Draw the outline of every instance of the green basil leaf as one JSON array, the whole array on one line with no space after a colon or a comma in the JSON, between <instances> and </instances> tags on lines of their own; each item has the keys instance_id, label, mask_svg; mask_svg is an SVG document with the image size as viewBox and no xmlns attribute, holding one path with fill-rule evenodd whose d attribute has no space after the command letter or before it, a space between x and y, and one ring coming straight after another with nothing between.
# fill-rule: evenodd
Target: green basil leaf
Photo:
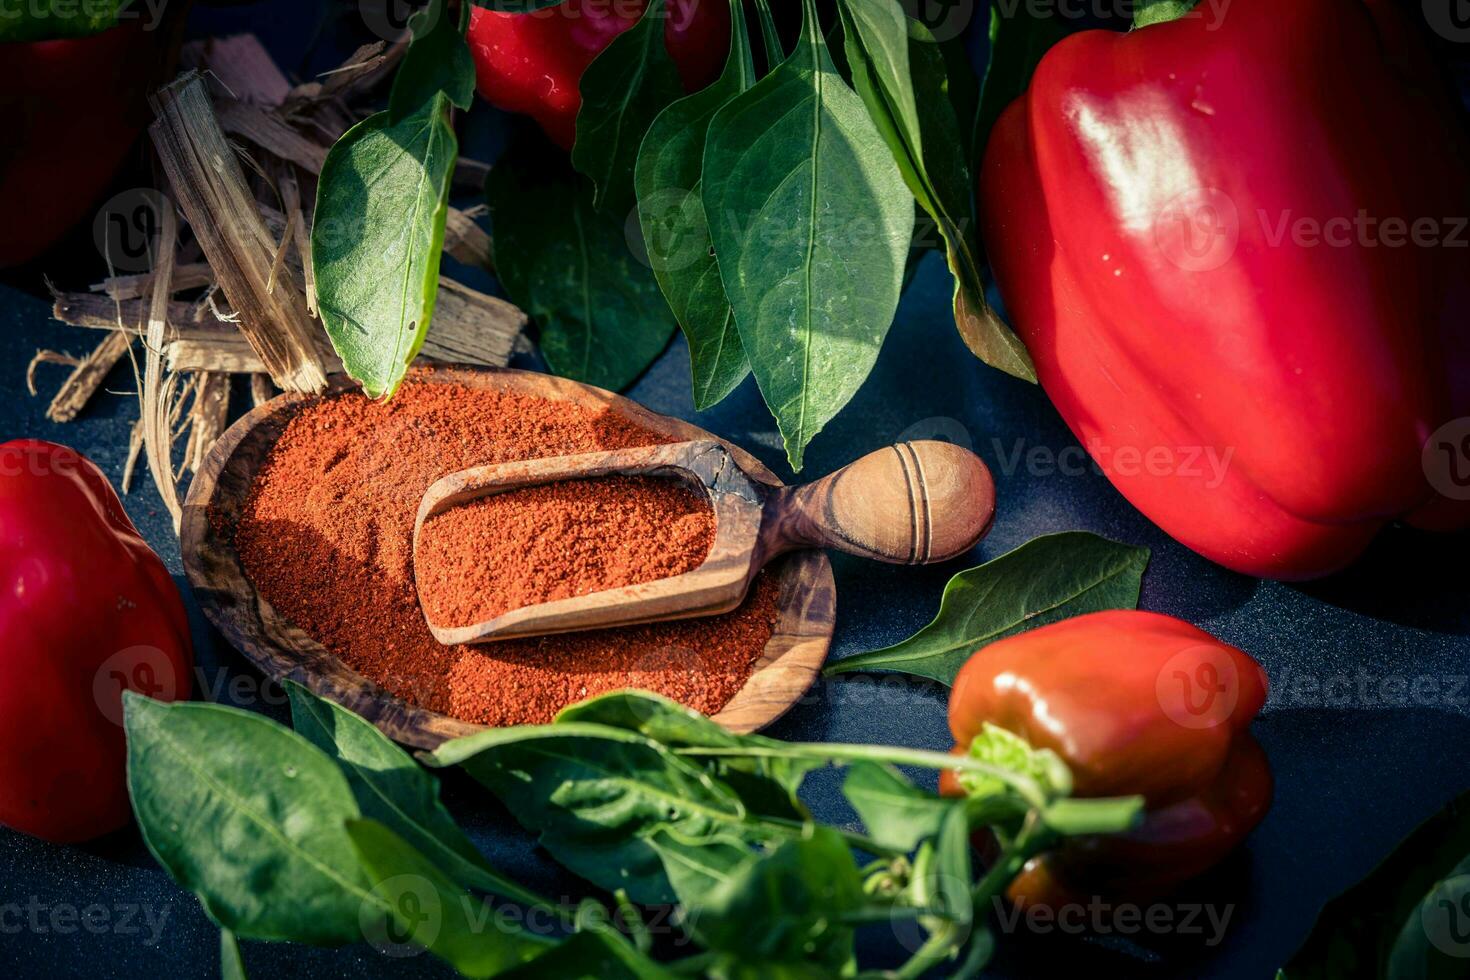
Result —
<instances>
[{"instance_id":1,"label":"green basil leaf","mask_svg":"<svg viewBox=\"0 0 1470 980\"><path fill-rule=\"evenodd\" d=\"M933 221L944 242L946 260L955 281L953 308L958 330L972 352L988 364L1023 380L1036 381L1034 365L1021 341L988 305L973 237L976 224L972 178L949 92L948 68L942 48L924 25L906 18L901 8L889 0L843 0L839 7L845 27L846 49L855 88L890 148L909 189Z\"/></svg>"},{"instance_id":2,"label":"green basil leaf","mask_svg":"<svg viewBox=\"0 0 1470 980\"><path fill-rule=\"evenodd\" d=\"M617 728L578 722L561 723L494 730L446 742L428 758L432 766L460 765L499 797L527 830L538 834L540 843L564 866L602 888L624 888L634 901L650 905L675 899L658 852L646 838L665 824L692 839L726 834L746 840L757 830L748 824L746 809L733 791L651 739Z\"/></svg>"},{"instance_id":3,"label":"green basil leaf","mask_svg":"<svg viewBox=\"0 0 1470 980\"><path fill-rule=\"evenodd\" d=\"M82 37L100 33L117 25L121 13L132 0L92 0L86 4L74 0L26 0L0 9L0 43L29 42Z\"/></svg>"},{"instance_id":4,"label":"green basil leaf","mask_svg":"<svg viewBox=\"0 0 1470 980\"><path fill-rule=\"evenodd\" d=\"M851 853L841 838L828 827L812 826L810 836L785 842L769 853L752 857L727 881L707 892L703 901L685 908L685 924L708 949L723 954L735 963L773 968L797 965L817 968L812 975L833 977L850 975L854 960L852 927L842 923L842 917L863 905L862 883Z\"/></svg>"},{"instance_id":5,"label":"green basil leaf","mask_svg":"<svg viewBox=\"0 0 1470 980\"><path fill-rule=\"evenodd\" d=\"M582 100L576 122L576 136L570 159L577 170L591 178L595 186L594 206L625 216L633 201L634 170L641 142L657 115L684 92L679 73L665 45L665 0L650 0L637 24L617 35L586 69L579 84Z\"/></svg>"},{"instance_id":6,"label":"green basil leaf","mask_svg":"<svg viewBox=\"0 0 1470 980\"><path fill-rule=\"evenodd\" d=\"M635 178L640 223L652 271L688 341L691 360L693 397L696 409L705 410L727 397L751 372L719 274L702 200L702 166L706 134L716 111L754 84L754 71L741 1L731 2L732 46L722 77L707 88L673 103L657 116L644 139L637 158Z\"/></svg>"},{"instance_id":7,"label":"green basil leaf","mask_svg":"<svg viewBox=\"0 0 1470 980\"><path fill-rule=\"evenodd\" d=\"M952 921L962 925L961 934L966 933L973 919L974 908L972 897L973 875L971 856L970 826L963 806L952 806L945 814L935 837L933 861L929 868L930 880L925 886L929 906L937 909Z\"/></svg>"},{"instance_id":8,"label":"green basil leaf","mask_svg":"<svg viewBox=\"0 0 1470 980\"><path fill-rule=\"evenodd\" d=\"M936 835L947 814L956 808L965 809L956 800L944 798L915 786L894 767L870 761L858 761L849 766L842 787L843 793L864 824L870 837L882 845L910 852L922 841Z\"/></svg>"},{"instance_id":9,"label":"green basil leaf","mask_svg":"<svg viewBox=\"0 0 1470 980\"><path fill-rule=\"evenodd\" d=\"M446 0L433 0L409 20L412 41L395 75L388 106L389 122L395 125L430 102L441 91L453 105L467 110L472 103L477 78L474 61L464 36L470 14L469 4L462 5L457 21L445 12Z\"/></svg>"},{"instance_id":10,"label":"green basil leaf","mask_svg":"<svg viewBox=\"0 0 1470 980\"><path fill-rule=\"evenodd\" d=\"M436 297L450 181L457 153L457 141L446 119L448 99L439 93L417 111L394 125L386 112L377 113L350 129L329 151L320 176L312 233L313 259L320 312L329 337L348 374L373 398L393 395L426 336Z\"/></svg>"},{"instance_id":11,"label":"green basil leaf","mask_svg":"<svg viewBox=\"0 0 1470 980\"><path fill-rule=\"evenodd\" d=\"M222 980L246 980L247 976L237 939L229 929L221 928L220 933L220 956L221 976Z\"/></svg>"},{"instance_id":12,"label":"green basil leaf","mask_svg":"<svg viewBox=\"0 0 1470 980\"><path fill-rule=\"evenodd\" d=\"M514 148L492 168L488 190L494 230L501 247L496 250L496 269L506 293L539 324L541 351L553 373L615 391L631 384L666 347L676 325L649 267L630 250L625 224L595 210L587 183L569 172L558 180L546 163Z\"/></svg>"},{"instance_id":13,"label":"green basil leaf","mask_svg":"<svg viewBox=\"0 0 1470 980\"><path fill-rule=\"evenodd\" d=\"M753 853L748 841L729 835L692 838L667 825L655 829L647 838L649 844L658 853L677 901L687 907L701 903L710 891L727 884L734 876L735 872L749 860Z\"/></svg>"},{"instance_id":14,"label":"green basil leaf","mask_svg":"<svg viewBox=\"0 0 1470 980\"><path fill-rule=\"evenodd\" d=\"M937 617L917 633L892 647L843 659L825 669L828 675L858 671L888 670L930 678L950 686L963 664L981 647L1010 635L1084 613L1136 607L1149 554L1147 549L1119 544L1086 532L1064 532L1036 538L1007 554L954 576L945 588Z\"/></svg>"},{"instance_id":15,"label":"green basil leaf","mask_svg":"<svg viewBox=\"0 0 1470 980\"><path fill-rule=\"evenodd\" d=\"M492 869L439 800L439 784L406 753L371 724L345 708L318 697L300 685L288 680L286 684L290 699L293 725L296 731L336 759L345 774L363 815L383 823L450 874L457 883L535 906L547 904L546 900Z\"/></svg>"},{"instance_id":16,"label":"green basil leaf","mask_svg":"<svg viewBox=\"0 0 1470 980\"><path fill-rule=\"evenodd\" d=\"M635 948L610 927L579 932L528 964L498 975L503 980L615 980L673 980L677 976Z\"/></svg>"},{"instance_id":17,"label":"green basil leaf","mask_svg":"<svg viewBox=\"0 0 1470 980\"><path fill-rule=\"evenodd\" d=\"M442 873L435 864L383 824L365 818L347 821L345 831L370 879L373 896L391 911L381 934L365 936L376 945L396 948L409 941L443 959L466 977L481 978L495 976L534 959L554 946L554 941L512 927Z\"/></svg>"},{"instance_id":18,"label":"green basil leaf","mask_svg":"<svg viewBox=\"0 0 1470 980\"><path fill-rule=\"evenodd\" d=\"M335 763L303 737L257 714L218 705L156 702L130 693L125 698L129 792L143 837L151 853L178 884L195 893L214 922L242 937L333 945L361 940L363 924L380 911L343 825L360 814L350 788Z\"/></svg>"},{"instance_id":19,"label":"green basil leaf","mask_svg":"<svg viewBox=\"0 0 1470 980\"><path fill-rule=\"evenodd\" d=\"M852 397L870 372L895 312L914 222L913 200L891 156L858 97L835 72L821 33L813 0L804 0L804 25L797 49L764 79L720 110L711 123L705 150L703 197L722 279L735 314L738 331L763 396L776 417L792 468L799 470L809 441Z\"/></svg>"},{"instance_id":20,"label":"green basil leaf","mask_svg":"<svg viewBox=\"0 0 1470 980\"><path fill-rule=\"evenodd\" d=\"M1069 33L1066 23L1049 7L1027 4L1011 8L1010 15L1002 14L1002 5L996 4L991 7L989 27L990 57L982 84L980 105L973 138L974 151L972 155L978 168L983 159L991 130L1005 108L1025 92L1042 57L1050 48Z\"/></svg>"},{"instance_id":21,"label":"green basil leaf","mask_svg":"<svg viewBox=\"0 0 1470 980\"><path fill-rule=\"evenodd\" d=\"M770 747L783 744L759 735L736 735L703 715L676 702L648 692L624 691L600 696L563 709L556 718L557 723L581 722L608 726L642 734L668 749L752 746ZM818 760L803 759L706 757L697 761L686 757L685 762L702 765L709 773L733 790L752 814L801 821L810 820L810 814L797 796L806 774L822 765Z\"/></svg>"},{"instance_id":22,"label":"green basil leaf","mask_svg":"<svg viewBox=\"0 0 1470 980\"><path fill-rule=\"evenodd\" d=\"M1279 980L1365 980L1464 976L1465 957L1470 954L1470 792L1465 792L1411 833L1364 879L1324 905L1306 942L1278 973Z\"/></svg>"}]
</instances>

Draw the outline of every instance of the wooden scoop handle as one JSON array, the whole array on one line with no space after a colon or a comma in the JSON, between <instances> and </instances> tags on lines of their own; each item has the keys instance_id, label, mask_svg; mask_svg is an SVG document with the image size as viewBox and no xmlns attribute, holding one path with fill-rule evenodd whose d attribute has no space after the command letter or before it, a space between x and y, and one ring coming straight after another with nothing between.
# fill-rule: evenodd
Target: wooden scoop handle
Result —
<instances>
[{"instance_id":1,"label":"wooden scoop handle","mask_svg":"<svg viewBox=\"0 0 1470 980\"><path fill-rule=\"evenodd\" d=\"M897 564L924 564L952 559L970 549L989 529L995 510L995 486L988 468L974 453L949 443L933 441L901 443L873 453L814 483L775 491L767 503L761 542L768 556L804 547L832 547L850 554Z\"/></svg>"}]
</instances>

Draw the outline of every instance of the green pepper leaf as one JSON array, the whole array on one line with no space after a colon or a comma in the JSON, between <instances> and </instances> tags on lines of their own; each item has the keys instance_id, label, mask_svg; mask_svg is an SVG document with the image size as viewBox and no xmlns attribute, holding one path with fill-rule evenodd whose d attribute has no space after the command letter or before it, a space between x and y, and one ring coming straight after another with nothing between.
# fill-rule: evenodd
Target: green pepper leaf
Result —
<instances>
[{"instance_id":1,"label":"green pepper leaf","mask_svg":"<svg viewBox=\"0 0 1470 980\"><path fill-rule=\"evenodd\" d=\"M222 980L246 980L247 976L237 939L229 929L221 928L220 933L220 956L221 976Z\"/></svg>"},{"instance_id":2,"label":"green pepper leaf","mask_svg":"<svg viewBox=\"0 0 1470 980\"><path fill-rule=\"evenodd\" d=\"M412 41L395 75L388 106L389 122L394 125L417 111L441 92L457 107L467 110L472 103L476 80L475 64L464 37L470 14L470 5L462 4L458 20L447 15L445 8L446 0L433 0L409 20Z\"/></svg>"},{"instance_id":3,"label":"green pepper leaf","mask_svg":"<svg viewBox=\"0 0 1470 980\"><path fill-rule=\"evenodd\" d=\"M610 890L624 888L634 901L650 904L671 901L675 898L658 851L647 838L666 825L689 839L723 836L758 841L761 829L747 822L747 811L735 792L697 766L678 757L656 741L623 729L581 722L560 723L492 730L447 742L427 758L433 766L459 765L495 793L561 864L595 884Z\"/></svg>"},{"instance_id":4,"label":"green pepper leaf","mask_svg":"<svg viewBox=\"0 0 1470 980\"><path fill-rule=\"evenodd\" d=\"M540 329L540 349L553 372L585 383L616 390L631 384L665 348L676 326L651 270L629 248L625 224L595 210L587 183L521 147L514 147L492 168L488 191L495 234L501 245L496 251L496 270L509 297L536 321Z\"/></svg>"},{"instance_id":5,"label":"green pepper leaf","mask_svg":"<svg viewBox=\"0 0 1470 980\"><path fill-rule=\"evenodd\" d=\"M634 199L634 171L641 141L660 112L684 93L678 71L665 45L665 0L650 0L637 24L617 35L586 69L579 84L582 102L576 121L576 136L571 156L573 165L592 180L596 188L594 203L597 208L625 216Z\"/></svg>"},{"instance_id":6,"label":"green pepper leaf","mask_svg":"<svg viewBox=\"0 0 1470 980\"><path fill-rule=\"evenodd\" d=\"M291 704L292 720L296 731L336 759L345 774L363 815L381 822L447 871L459 884L532 905L546 905L546 900L492 869L439 800L439 784L407 754L371 724L338 704L320 698L289 679L286 684Z\"/></svg>"},{"instance_id":7,"label":"green pepper leaf","mask_svg":"<svg viewBox=\"0 0 1470 980\"><path fill-rule=\"evenodd\" d=\"M510 926L448 878L431 861L383 824L365 818L347 821L344 829L367 873L374 897L391 911L380 932L368 929L366 939L380 947L396 948L409 941L448 962L465 977L485 979L538 958L554 946L554 941ZM477 908L481 914L472 919L471 915Z\"/></svg>"},{"instance_id":8,"label":"green pepper leaf","mask_svg":"<svg viewBox=\"0 0 1470 980\"><path fill-rule=\"evenodd\" d=\"M953 309L958 330L972 352L988 364L1023 380L1036 381L1034 365L1022 342L988 305L973 236L976 223L973 183L949 89L948 68L943 50L925 26L908 18L892 0L844 0L839 6L845 30L847 55L855 87L894 156L904 180L941 235L948 265L955 282Z\"/></svg>"},{"instance_id":9,"label":"green pepper leaf","mask_svg":"<svg viewBox=\"0 0 1470 980\"><path fill-rule=\"evenodd\" d=\"M914 223L914 202L892 157L858 97L835 72L819 27L813 0L804 0L804 25L797 49L765 78L721 109L710 124L703 166L703 200L724 288L733 308L738 331L763 396L775 416L793 469L800 470L806 445L853 396L870 371L895 313Z\"/></svg>"},{"instance_id":10,"label":"green pepper leaf","mask_svg":"<svg viewBox=\"0 0 1470 980\"><path fill-rule=\"evenodd\" d=\"M386 908L374 896L343 825L360 814L350 787L335 763L303 737L257 714L222 706L191 703L163 704L128 692L125 696L129 791L142 835L151 853L179 885L195 893L214 922L242 937L333 945L360 940L363 925Z\"/></svg>"},{"instance_id":11,"label":"green pepper leaf","mask_svg":"<svg viewBox=\"0 0 1470 980\"><path fill-rule=\"evenodd\" d=\"M785 842L769 853L752 857L725 882L707 892L702 902L684 908L684 922L709 950L721 953L732 963L762 967L760 975L780 974L794 968L806 968L806 975L832 977L850 975L854 959L852 927L843 923L842 917L863 905L862 883L852 856L842 838L829 828L813 826L809 836Z\"/></svg>"},{"instance_id":12,"label":"green pepper leaf","mask_svg":"<svg viewBox=\"0 0 1470 980\"><path fill-rule=\"evenodd\" d=\"M1470 955L1470 792L1465 792L1415 830L1362 881L1325 904L1307 940L1278 974L1279 980L1364 980L1463 976L1466 957Z\"/></svg>"},{"instance_id":13,"label":"green pepper leaf","mask_svg":"<svg viewBox=\"0 0 1470 980\"><path fill-rule=\"evenodd\" d=\"M83 37L103 32L117 25L120 14L132 0L94 0L86 4L71 0L27 0L7 7L0 14L0 43L27 42Z\"/></svg>"},{"instance_id":14,"label":"green pepper leaf","mask_svg":"<svg viewBox=\"0 0 1470 980\"><path fill-rule=\"evenodd\" d=\"M377 113L350 129L329 151L320 177L312 233L313 259L320 312L329 337L348 374L360 383L371 398L391 396L401 383L428 330L436 297L450 181L457 152L457 142L446 118L448 98L439 92L419 109L393 124L387 112Z\"/></svg>"},{"instance_id":15,"label":"green pepper leaf","mask_svg":"<svg viewBox=\"0 0 1470 980\"><path fill-rule=\"evenodd\" d=\"M641 734L670 749L690 748L769 747L784 744L758 735L736 735L701 714L666 698L648 692L624 691L600 696L563 709L556 718L557 723L581 722L610 726ZM696 761L716 778L731 788L752 814L801 821L810 820L810 814L797 796L806 774L822 764L814 759L707 757Z\"/></svg>"},{"instance_id":16,"label":"green pepper leaf","mask_svg":"<svg viewBox=\"0 0 1470 980\"><path fill-rule=\"evenodd\" d=\"M731 2L732 46L723 75L708 88L672 103L652 122L638 155L635 176L640 224L651 268L687 339L690 351L694 405L701 411L713 406L733 391L751 371L720 276L702 200L702 165L707 130L718 109L754 84L754 70L741 2Z\"/></svg>"},{"instance_id":17,"label":"green pepper leaf","mask_svg":"<svg viewBox=\"0 0 1470 980\"><path fill-rule=\"evenodd\" d=\"M863 822L870 836L879 844L910 852L923 840L935 836L949 812L964 805L918 788L892 766L869 761L857 761L850 766L842 786L843 793Z\"/></svg>"},{"instance_id":18,"label":"green pepper leaf","mask_svg":"<svg viewBox=\"0 0 1470 980\"><path fill-rule=\"evenodd\" d=\"M859 671L888 670L930 678L951 686L961 666L981 647L1015 633L1093 611L1136 608L1149 553L1147 549L1119 544L1086 532L1064 532L1040 537L1003 556L954 576L946 586L937 617L913 636L891 647L843 659L825 669L828 675Z\"/></svg>"}]
</instances>

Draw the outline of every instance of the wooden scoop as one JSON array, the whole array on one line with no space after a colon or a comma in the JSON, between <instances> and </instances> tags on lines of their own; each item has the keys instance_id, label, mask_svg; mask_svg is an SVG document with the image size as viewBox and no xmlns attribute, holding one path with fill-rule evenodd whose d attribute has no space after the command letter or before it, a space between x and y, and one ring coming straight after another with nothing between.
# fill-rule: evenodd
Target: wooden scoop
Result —
<instances>
[{"instance_id":1,"label":"wooden scoop","mask_svg":"<svg viewBox=\"0 0 1470 980\"><path fill-rule=\"evenodd\" d=\"M801 487L775 487L748 476L721 442L705 440L481 466L455 472L435 482L422 498L413 535L416 556L424 522L446 510L491 494L559 481L634 474L673 476L701 486L710 496L715 518L715 537L706 561L690 572L658 580L518 608L476 625L449 627L426 619L435 639L448 646L726 613L739 606L759 569L778 556L797 549L832 547L850 554L897 564L924 564L952 559L970 549L988 530L994 515L995 491L990 471L974 453L951 444L933 441L905 442L873 453L816 482Z\"/></svg>"}]
</instances>

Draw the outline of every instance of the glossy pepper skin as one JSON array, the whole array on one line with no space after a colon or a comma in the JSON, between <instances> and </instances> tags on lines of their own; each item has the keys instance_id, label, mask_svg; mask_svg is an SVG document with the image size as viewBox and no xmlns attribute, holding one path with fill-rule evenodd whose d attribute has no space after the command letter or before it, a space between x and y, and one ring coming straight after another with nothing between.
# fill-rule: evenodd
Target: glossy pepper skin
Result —
<instances>
[{"instance_id":1,"label":"glossy pepper skin","mask_svg":"<svg viewBox=\"0 0 1470 980\"><path fill-rule=\"evenodd\" d=\"M1096 896L1114 901L1151 901L1218 863L1262 820L1272 800L1272 780L1267 759L1247 728L1267 698L1265 674L1253 658L1179 619L1140 611L1107 611L1069 619L996 642L976 653L958 673L950 701L949 722L959 752L965 750L987 722L1023 737L1035 747L1053 750L1073 771L1075 797L1144 796L1143 824L1127 834L1069 839L1058 848L1031 860L1009 888L1008 897L1019 906L1085 904ZM951 773L940 782L945 793L961 792Z\"/></svg>"},{"instance_id":2,"label":"glossy pepper skin","mask_svg":"<svg viewBox=\"0 0 1470 980\"><path fill-rule=\"evenodd\" d=\"M1466 525L1467 503L1436 494L1422 458L1432 432L1470 412L1470 235L1464 227L1470 166L1459 125L1413 49L1415 36L1386 4L1355 0L1237 0L1219 18L1210 12L1121 34L1095 30L1071 36L1046 53L1026 94L1008 108L991 134L979 183L986 245L1010 317L1033 356L1043 388L1120 492L1173 537L1221 565L1259 577L1305 580L1351 563L1384 524L1399 518L1442 529Z\"/></svg>"},{"instance_id":3,"label":"glossy pepper skin","mask_svg":"<svg viewBox=\"0 0 1470 980\"><path fill-rule=\"evenodd\" d=\"M642 16L647 4L638 0L567 0L559 5L524 14L505 13L474 7L466 36L476 64L478 92L499 108L532 116L552 140L570 151L575 138L575 120L581 105L579 85L583 72L617 35L633 26ZM689 92L706 86L718 76L730 47L730 13L724 0L666 0L665 44Z\"/></svg>"},{"instance_id":4,"label":"glossy pepper skin","mask_svg":"<svg viewBox=\"0 0 1470 980\"><path fill-rule=\"evenodd\" d=\"M168 571L139 535L100 469L72 449L35 439L0 443L0 646L0 824L59 843L86 840L124 826L130 818L121 699L124 686L167 701L189 696L192 654L184 604Z\"/></svg>"}]
</instances>

